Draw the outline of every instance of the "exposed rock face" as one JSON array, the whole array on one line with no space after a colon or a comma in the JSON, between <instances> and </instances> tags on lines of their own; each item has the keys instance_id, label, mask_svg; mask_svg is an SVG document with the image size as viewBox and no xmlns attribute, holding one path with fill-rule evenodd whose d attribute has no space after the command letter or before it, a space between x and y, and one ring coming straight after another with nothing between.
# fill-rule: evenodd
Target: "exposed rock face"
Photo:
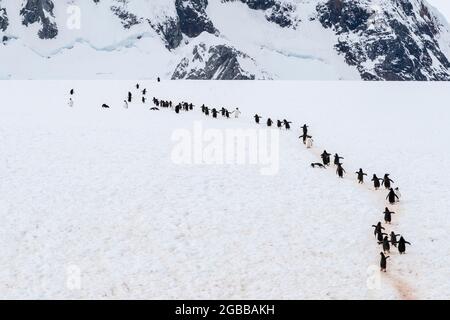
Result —
<instances>
[{"instance_id":1,"label":"exposed rock face","mask_svg":"<svg viewBox=\"0 0 450 320\"><path fill-rule=\"evenodd\" d=\"M0 30L2 31L6 31L7 27L8 29L9 22L6 9L1 7L1 2L0 4Z\"/></svg>"},{"instance_id":2,"label":"exposed rock face","mask_svg":"<svg viewBox=\"0 0 450 320\"><path fill-rule=\"evenodd\" d=\"M131 13L128 12L122 8L118 6L111 6L111 11L118 16L121 20L123 27L127 29L130 29L131 27L140 23L140 19L135 15Z\"/></svg>"},{"instance_id":3,"label":"exposed rock face","mask_svg":"<svg viewBox=\"0 0 450 320\"><path fill-rule=\"evenodd\" d=\"M268 21L275 23L284 28L287 27L291 27L295 28L299 21L292 16L292 14L296 9L293 4L285 2L278 0L223 0L223 2L228 2L239 1L246 4L250 8L254 10L260 10L265 11L265 16Z\"/></svg>"},{"instance_id":4,"label":"exposed rock face","mask_svg":"<svg viewBox=\"0 0 450 320\"><path fill-rule=\"evenodd\" d=\"M385 6L375 7L370 7L363 1L337 0L329 0L316 6L320 21L325 28L332 28L338 36L337 50L344 55L347 63L357 67L363 79L368 80L450 80L450 62L442 52L436 37L439 31L438 25L426 6L421 0L414 0L410 1L402 0L384 1Z\"/></svg>"},{"instance_id":5,"label":"exposed rock face","mask_svg":"<svg viewBox=\"0 0 450 320\"><path fill-rule=\"evenodd\" d=\"M41 28L38 33L39 38L44 39L52 39L56 37L58 33L58 29L56 24L54 21L54 16L53 12L54 6L53 2L50 0L26 0L25 6L20 10L20 14L22 17L22 23L26 26L36 23L40 23L42 27Z\"/></svg>"},{"instance_id":6,"label":"exposed rock face","mask_svg":"<svg viewBox=\"0 0 450 320\"><path fill-rule=\"evenodd\" d=\"M152 27L152 28L157 31L166 42L166 46L169 50L177 48L180 44L183 38L182 32L181 31L180 22L178 18L168 18L163 23L153 24L149 19L148 22Z\"/></svg>"},{"instance_id":7,"label":"exposed rock face","mask_svg":"<svg viewBox=\"0 0 450 320\"><path fill-rule=\"evenodd\" d=\"M208 0L175 0L176 9L179 19L181 32L185 34L189 37L197 37L201 32L215 33L216 31L212 23L206 13L206 8L208 4Z\"/></svg>"},{"instance_id":8,"label":"exposed rock face","mask_svg":"<svg viewBox=\"0 0 450 320\"><path fill-rule=\"evenodd\" d=\"M176 68L171 79L188 79L197 80L201 79L216 80L251 80L255 79L255 75L243 70L239 62L239 58L252 60L249 56L226 45L216 45L208 48L206 44L202 43L194 47L192 54L192 57L184 57Z\"/></svg>"}]
</instances>

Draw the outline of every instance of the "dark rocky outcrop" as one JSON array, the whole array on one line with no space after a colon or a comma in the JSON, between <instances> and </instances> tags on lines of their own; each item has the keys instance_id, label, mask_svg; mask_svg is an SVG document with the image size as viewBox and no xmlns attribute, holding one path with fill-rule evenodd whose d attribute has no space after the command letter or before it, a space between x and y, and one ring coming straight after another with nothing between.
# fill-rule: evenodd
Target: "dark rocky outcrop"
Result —
<instances>
[{"instance_id":1,"label":"dark rocky outcrop","mask_svg":"<svg viewBox=\"0 0 450 320\"><path fill-rule=\"evenodd\" d=\"M357 1L343 0L329 0L317 6L318 17L323 27L333 29L338 36L337 51L344 55L346 62L350 65L356 66L364 80L450 80L450 62L442 52L436 37L439 29L426 6L420 1L420 10L415 10L411 2L403 0L396 0L389 3L392 7L374 12ZM368 68L371 64L374 68ZM400 18L405 16L409 19Z\"/></svg>"},{"instance_id":2,"label":"dark rocky outcrop","mask_svg":"<svg viewBox=\"0 0 450 320\"><path fill-rule=\"evenodd\" d=\"M40 23L42 26L38 33L39 38L44 39L52 39L56 37L58 33L58 29L56 24L54 21L54 16L53 12L54 6L53 2L50 0L26 0L25 6L20 10L20 14L22 17L22 23L26 26L36 23Z\"/></svg>"},{"instance_id":3,"label":"dark rocky outcrop","mask_svg":"<svg viewBox=\"0 0 450 320\"><path fill-rule=\"evenodd\" d=\"M172 76L172 79L211 80L255 80L255 75L244 70L239 63L238 57L246 59L251 59L249 56L233 48L226 45L217 45L209 47L202 43L194 47L191 58L185 57L177 66Z\"/></svg>"},{"instance_id":4,"label":"dark rocky outcrop","mask_svg":"<svg viewBox=\"0 0 450 320\"><path fill-rule=\"evenodd\" d=\"M206 13L206 8L208 4L208 0L175 0L176 9L179 19L180 28L181 32L192 38L197 36L203 32L207 32L213 34L217 31L216 30Z\"/></svg>"}]
</instances>

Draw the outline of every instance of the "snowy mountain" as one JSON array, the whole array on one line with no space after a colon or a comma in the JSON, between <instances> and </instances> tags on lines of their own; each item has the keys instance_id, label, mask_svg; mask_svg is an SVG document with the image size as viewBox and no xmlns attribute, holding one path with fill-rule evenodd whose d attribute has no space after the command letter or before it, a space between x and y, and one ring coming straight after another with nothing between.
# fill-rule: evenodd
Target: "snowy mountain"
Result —
<instances>
[{"instance_id":1,"label":"snowy mountain","mask_svg":"<svg viewBox=\"0 0 450 320\"><path fill-rule=\"evenodd\" d=\"M377 80L450 80L450 28L439 12L423 0L172 0L0 0L0 37L2 44L0 51L0 61L15 61L0 66L0 78L7 79L68 79L93 79L154 78L158 76L168 79L298 79L321 80L350 79Z\"/></svg>"}]
</instances>

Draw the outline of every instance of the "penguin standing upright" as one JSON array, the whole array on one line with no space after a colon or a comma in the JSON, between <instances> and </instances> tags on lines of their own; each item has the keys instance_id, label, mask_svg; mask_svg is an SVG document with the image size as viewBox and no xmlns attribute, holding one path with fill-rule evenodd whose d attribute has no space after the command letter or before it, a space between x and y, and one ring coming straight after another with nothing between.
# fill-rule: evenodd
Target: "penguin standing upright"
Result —
<instances>
[{"instance_id":1,"label":"penguin standing upright","mask_svg":"<svg viewBox=\"0 0 450 320\"><path fill-rule=\"evenodd\" d=\"M398 187L397 186L394 190L394 191L398 198L397 201L400 201L401 195L400 191Z\"/></svg>"},{"instance_id":2,"label":"penguin standing upright","mask_svg":"<svg viewBox=\"0 0 450 320\"><path fill-rule=\"evenodd\" d=\"M378 190L380 187L380 180L384 180L380 178L378 178L376 174L374 174L372 179L370 180L373 181L375 190Z\"/></svg>"},{"instance_id":3,"label":"penguin standing upright","mask_svg":"<svg viewBox=\"0 0 450 320\"><path fill-rule=\"evenodd\" d=\"M403 236L401 236L398 242L398 250L400 254L404 254L406 251L406 244L412 245L410 244L412 243L410 243L403 238Z\"/></svg>"},{"instance_id":4,"label":"penguin standing upright","mask_svg":"<svg viewBox=\"0 0 450 320\"><path fill-rule=\"evenodd\" d=\"M217 118L218 112L214 107L211 111L212 115L213 118Z\"/></svg>"},{"instance_id":5,"label":"penguin standing upright","mask_svg":"<svg viewBox=\"0 0 450 320\"><path fill-rule=\"evenodd\" d=\"M383 211L384 215L384 218L385 222L390 224L391 222L391 214L395 214L395 212L391 212L386 206L384 213Z\"/></svg>"},{"instance_id":6,"label":"penguin standing upright","mask_svg":"<svg viewBox=\"0 0 450 320\"><path fill-rule=\"evenodd\" d=\"M327 165L327 167L330 163L330 158L331 154L327 153L327 152L325 149L324 151L321 155L322 160L324 165Z\"/></svg>"},{"instance_id":7,"label":"penguin standing upright","mask_svg":"<svg viewBox=\"0 0 450 320\"><path fill-rule=\"evenodd\" d=\"M280 130L282 127L282 121L278 120L277 121L277 126Z\"/></svg>"},{"instance_id":8,"label":"penguin standing upright","mask_svg":"<svg viewBox=\"0 0 450 320\"><path fill-rule=\"evenodd\" d=\"M269 117L267 120L267 126L270 127L272 126L273 122Z\"/></svg>"},{"instance_id":9,"label":"penguin standing upright","mask_svg":"<svg viewBox=\"0 0 450 320\"><path fill-rule=\"evenodd\" d=\"M143 95L142 99L142 103L145 104L146 100L146 99Z\"/></svg>"},{"instance_id":10,"label":"penguin standing upright","mask_svg":"<svg viewBox=\"0 0 450 320\"><path fill-rule=\"evenodd\" d=\"M261 116L260 116L257 114L255 114L254 119L255 117L255 121L258 125L260 122Z\"/></svg>"},{"instance_id":11,"label":"penguin standing upright","mask_svg":"<svg viewBox=\"0 0 450 320\"><path fill-rule=\"evenodd\" d=\"M336 172L339 177L339 178L343 178L344 173L346 172L344 168L343 169L342 164L339 163L337 166Z\"/></svg>"},{"instance_id":12,"label":"penguin standing upright","mask_svg":"<svg viewBox=\"0 0 450 320\"><path fill-rule=\"evenodd\" d=\"M71 89L70 91L70 95L73 95L74 93L74 89Z\"/></svg>"},{"instance_id":13,"label":"penguin standing upright","mask_svg":"<svg viewBox=\"0 0 450 320\"><path fill-rule=\"evenodd\" d=\"M303 135L307 135L308 133L308 127L305 123L301 128L302 128Z\"/></svg>"},{"instance_id":14,"label":"penguin standing upright","mask_svg":"<svg viewBox=\"0 0 450 320\"><path fill-rule=\"evenodd\" d=\"M357 175L357 179L360 184L364 183L364 178L365 174L367 177L367 174L363 172L362 168L360 168L359 171L355 172Z\"/></svg>"},{"instance_id":15,"label":"penguin standing upright","mask_svg":"<svg viewBox=\"0 0 450 320\"><path fill-rule=\"evenodd\" d=\"M382 229L383 230L386 228L382 227L381 222L378 222L377 225L373 225L371 226L375 228L374 231L374 236L376 237L378 233L382 233Z\"/></svg>"},{"instance_id":16,"label":"penguin standing upright","mask_svg":"<svg viewBox=\"0 0 450 320\"><path fill-rule=\"evenodd\" d=\"M388 236L385 236L383 239L383 241L379 241L378 244L382 244L383 245L383 249L384 253L389 253L390 251L390 246Z\"/></svg>"},{"instance_id":17,"label":"penguin standing upright","mask_svg":"<svg viewBox=\"0 0 450 320\"><path fill-rule=\"evenodd\" d=\"M380 263L380 267L381 271L387 272L386 271L387 263L387 259L391 257L387 256L385 256L383 252L380 252L381 258Z\"/></svg>"},{"instance_id":18,"label":"penguin standing upright","mask_svg":"<svg viewBox=\"0 0 450 320\"><path fill-rule=\"evenodd\" d=\"M387 196L386 197L387 201L388 200L390 204L395 204L397 198L399 200L398 196L397 196L392 188L390 188L390 190Z\"/></svg>"},{"instance_id":19,"label":"penguin standing upright","mask_svg":"<svg viewBox=\"0 0 450 320\"><path fill-rule=\"evenodd\" d=\"M397 237L401 235L399 234L395 234L395 232L393 231L391 231L390 236L390 240L391 244L395 247L397 247L397 242L398 244Z\"/></svg>"},{"instance_id":20,"label":"penguin standing upright","mask_svg":"<svg viewBox=\"0 0 450 320\"><path fill-rule=\"evenodd\" d=\"M385 174L383 179L382 183L385 187L386 189L390 189L391 187L391 183L394 183L394 181L389 178L389 174Z\"/></svg>"},{"instance_id":21,"label":"penguin standing upright","mask_svg":"<svg viewBox=\"0 0 450 320\"><path fill-rule=\"evenodd\" d=\"M131 103L132 101L132 93L130 92L128 92L128 102Z\"/></svg>"},{"instance_id":22,"label":"penguin standing upright","mask_svg":"<svg viewBox=\"0 0 450 320\"><path fill-rule=\"evenodd\" d=\"M283 122L286 129L286 130L290 130L290 124L293 122L288 121L285 119L284 118Z\"/></svg>"},{"instance_id":23,"label":"penguin standing upright","mask_svg":"<svg viewBox=\"0 0 450 320\"><path fill-rule=\"evenodd\" d=\"M338 165L339 164L341 159L345 159L342 157L341 157L336 153L334 156L334 165Z\"/></svg>"}]
</instances>

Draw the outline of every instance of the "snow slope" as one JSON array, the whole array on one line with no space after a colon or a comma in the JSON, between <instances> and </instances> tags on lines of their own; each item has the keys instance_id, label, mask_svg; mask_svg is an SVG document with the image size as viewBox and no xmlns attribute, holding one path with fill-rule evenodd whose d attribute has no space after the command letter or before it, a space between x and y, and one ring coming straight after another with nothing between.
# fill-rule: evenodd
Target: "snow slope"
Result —
<instances>
[{"instance_id":1,"label":"snow slope","mask_svg":"<svg viewBox=\"0 0 450 320\"><path fill-rule=\"evenodd\" d=\"M126 111L121 103L127 91L133 89L135 82L105 81L36 82L8 81L0 85L0 95L7 98L0 106L0 231L2 246L0 257L0 296L4 298L80 298L273 299L367 299L450 298L450 256L449 221L447 217L450 152L447 147L450 91L446 83L420 84L281 82L142 82L150 91L149 96L231 107L238 106L243 111L242 119L205 119L199 111L177 115L167 110L152 112L140 103L134 103ZM295 130L280 133L280 170L276 176L263 176L255 165L177 165L171 161L172 135L175 129L192 129L196 120L206 128L257 128L252 118L255 111L266 117L291 119ZM366 283L373 269L378 269L380 247L376 243L370 226L383 218L386 191L373 192L369 184L357 185L354 173L360 167L379 176L388 171L402 191L402 201L394 209L392 228L412 243L403 257L393 250L386 274L382 274L379 289L369 289ZM308 165L319 160L318 154L324 149L342 154L348 175L344 180L337 179L333 169L313 169ZM307 122L317 144L308 151L297 139L299 126ZM67 108L67 91L75 87L75 107ZM80 286L73 285L72 278L79 272ZM100 109L102 103L111 104L111 110Z\"/></svg>"}]
</instances>

